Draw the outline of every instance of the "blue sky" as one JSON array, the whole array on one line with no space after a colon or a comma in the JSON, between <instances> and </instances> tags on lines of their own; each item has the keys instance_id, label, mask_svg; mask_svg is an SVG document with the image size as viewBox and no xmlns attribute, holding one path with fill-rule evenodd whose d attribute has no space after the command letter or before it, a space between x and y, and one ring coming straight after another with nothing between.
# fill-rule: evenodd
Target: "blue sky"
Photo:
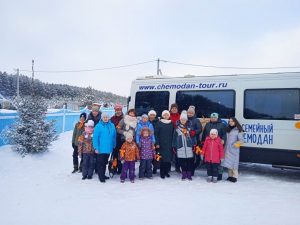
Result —
<instances>
[{"instance_id":1,"label":"blue sky","mask_svg":"<svg viewBox=\"0 0 300 225\"><path fill-rule=\"evenodd\" d=\"M67 1L49 0L41 1L35 0L20 1L12 0L8 1L0 0L0 26L1 30L0 41L0 71L14 72L14 68L31 69L31 59L35 59L35 70L75 70L99 68L122 65L151 60L159 58L174 61L197 64L228 66L253 67L286 66L300 66L300 1L259 0L195 1L158 0L146 1L136 0L132 1L116 0L112 1L89 0L85 1L73 0ZM35 73L36 78L46 82L63 83L80 86L91 86L102 91L110 91L125 96L129 95L131 81L139 76L156 74L156 62L133 67L103 71L79 73ZM161 63L161 69L164 75L173 76L180 76L188 74L203 75L241 73L277 72L283 70L261 70L253 71L204 68ZM31 76L29 72L22 73Z\"/></svg>"}]
</instances>

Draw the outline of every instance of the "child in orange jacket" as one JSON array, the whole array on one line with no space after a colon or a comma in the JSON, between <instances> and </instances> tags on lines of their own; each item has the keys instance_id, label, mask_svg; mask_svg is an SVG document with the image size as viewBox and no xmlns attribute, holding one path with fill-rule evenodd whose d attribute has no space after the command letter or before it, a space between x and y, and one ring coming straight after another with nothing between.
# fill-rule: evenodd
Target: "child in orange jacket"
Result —
<instances>
[{"instance_id":1,"label":"child in orange jacket","mask_svg":"<svg viewBox=\"0 0 300 225\"><path fill-rule=\"evenodd\" d=\"M122 171L120 178L121 179L121 183L124 183L127 176L128 171L129 169L129 178L132 183L134 183L135 175L135 162L140 159L139 152L139 150L136 144L133 140L133 136L129 131L126 135L126 140L122 146L120 150L120 159L123 164Z\"/></svg>"}]
</instances>

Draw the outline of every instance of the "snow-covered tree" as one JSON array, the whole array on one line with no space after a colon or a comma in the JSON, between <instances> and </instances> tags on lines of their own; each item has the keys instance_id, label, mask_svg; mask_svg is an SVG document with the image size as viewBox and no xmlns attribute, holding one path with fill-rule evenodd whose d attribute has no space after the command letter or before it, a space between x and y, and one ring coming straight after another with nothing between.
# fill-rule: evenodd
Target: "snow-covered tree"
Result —
<instances>
[{"instance_id":1,"label":"snow-covered tree","mask_svg":"<svg viewBox=\"0 0 300 225\"><path fill-rule=\"evenodd\" d=\"M18 117L17 122L12 125L12 126L5 130L4 135L8 142L13 145L13 149L23 156L29 153L40 153L46 151L50 145L53 140L57 139L56 132L54 128L54 121L47 121L45 115L47 109L47 105L44 99L40 97L36 96L29 96L20 100L17 104Z\"/></svg>"}]
</instances>

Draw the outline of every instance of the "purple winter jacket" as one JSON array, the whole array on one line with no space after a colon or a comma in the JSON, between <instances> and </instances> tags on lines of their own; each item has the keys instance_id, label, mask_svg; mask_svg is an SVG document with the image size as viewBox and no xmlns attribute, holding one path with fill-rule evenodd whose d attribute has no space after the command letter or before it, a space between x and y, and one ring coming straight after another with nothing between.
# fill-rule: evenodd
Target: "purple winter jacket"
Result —
<instances>
[{"instance_id":1,"label":"purple winter jacket","mask_svg":"<svg viewBox=\"0 0 300 225\"><path fill-rule=\"evenodd\" d=\"M140 140L140 153L141 159L153 159L154 157L155 152L154 151L152 147L154 143L153 142L150 136L148 137L142 137L141 135Z\"/></svg>"}]
</instances>

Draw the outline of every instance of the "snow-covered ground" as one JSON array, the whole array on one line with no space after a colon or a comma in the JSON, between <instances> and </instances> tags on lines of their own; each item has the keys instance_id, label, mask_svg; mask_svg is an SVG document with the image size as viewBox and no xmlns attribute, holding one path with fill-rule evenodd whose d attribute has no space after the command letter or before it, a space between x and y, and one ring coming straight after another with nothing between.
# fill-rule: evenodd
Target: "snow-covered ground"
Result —
<instances>
[{"instance_id":1,"label":"snow-covered ground","mask_svg":"<svg viewBox=\"0 0 300 225\"><path fill-rule=\"evenodd\" d=\"M10 150L9 146L0 147L0 225L7 225L97 225L110 224L151 225L155 224L174 225L216 225L251 225L285 225L300 224L300 171L274 169L269 166L257 165L241 165L240 179L235 184L224 181L214 184L205 182L205 170L198 171L193 181L181 181L179 175L173 172L171 178L163 180L157 176L152 180L138 180L133 184L129 182L121 184L118 177L115 177L104 184L100 183L95 175L92 180L81 181L81 174L71 174L72 164L71 131L61 134L60 139L53 144L51 151L42 155L29 156L22 158Z\"/></svg>"}]
</instances>

